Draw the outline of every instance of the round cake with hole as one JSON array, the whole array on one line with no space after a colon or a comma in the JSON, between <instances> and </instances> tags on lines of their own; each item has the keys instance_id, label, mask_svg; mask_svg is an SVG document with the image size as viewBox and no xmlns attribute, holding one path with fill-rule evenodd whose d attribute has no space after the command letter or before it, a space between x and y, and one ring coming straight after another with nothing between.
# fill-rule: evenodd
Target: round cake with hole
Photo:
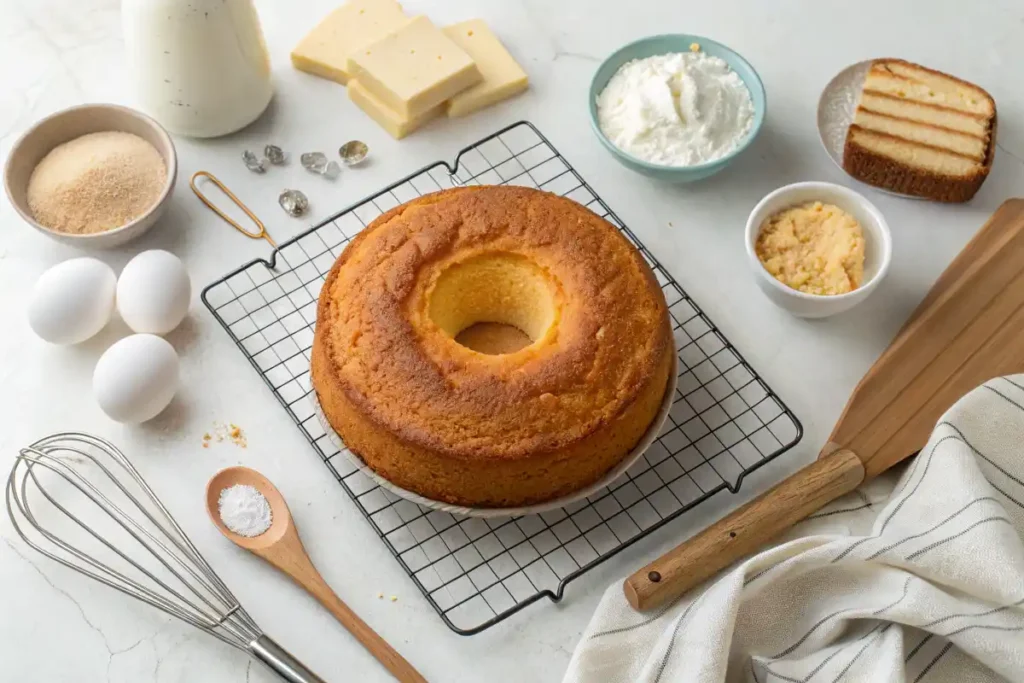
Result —
<instances>
[{"instance_id":1,"label":"round cake with hole","mask_svg":"<svg viewBox=\"0 0 1024 683\"><path fill-rule=\"evenodd\" d=\"M474 508L522 507L558 499L598 482L631 454L659 412L674 364L674 346L665 299L657 280L638 250L610 223L574 201L527 187L461 187L424 196L385 212L351 240L334 265L320 293L312 357L312 383L327 421L354 454L385 481L431 500Z\"/></svg>"}]
</instances>

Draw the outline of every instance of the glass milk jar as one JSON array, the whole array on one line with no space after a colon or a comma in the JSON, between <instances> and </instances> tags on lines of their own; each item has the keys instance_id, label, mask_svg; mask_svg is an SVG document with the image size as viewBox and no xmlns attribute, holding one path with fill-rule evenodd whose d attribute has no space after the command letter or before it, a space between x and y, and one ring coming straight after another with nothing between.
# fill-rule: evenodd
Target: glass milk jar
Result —
<instances>
[{"instance_id":1,"label":"glass milk jar","mask_svg":"<svg viewBox=\"0 0 1024 683\"><path fill-rule=\"evenodd\" d=\"M128 65L134 72L139 103L170 132L195 137L215 137L236 131L256 119L268 105L273 92L269 59L258 17L251 0L122 0L122 18Z\"/></svg>"}]
</instances>

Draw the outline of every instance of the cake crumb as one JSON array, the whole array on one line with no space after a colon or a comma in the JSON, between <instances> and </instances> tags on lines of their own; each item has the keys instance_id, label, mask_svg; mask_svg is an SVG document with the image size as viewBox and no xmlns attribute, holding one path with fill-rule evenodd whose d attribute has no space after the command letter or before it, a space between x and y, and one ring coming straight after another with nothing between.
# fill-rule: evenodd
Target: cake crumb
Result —
<instances>
[{"instance_id":1,"label":"cake crumb","mask_svg":"<svg viewBox=\"0 0 1024 683\"><path fill-rule=\"evenodd\" d=\"M690 51L695 53L700 51L700 44L695 42L690 44L689 49Z\"/></svg>"},{"instance_id":2,"label":"cake crumb","mask_svg":"<svg viewBox=\"0 0 1024 683\"><path fill-rule=\"evenodd\" d=\"M393 595L389 597L391 602L395 602L398 600L397 596Z\"/></svg>"},{"instance_id":3,"label":"cake crumb","mask_svg":"<svg viewBox=\"0 0 1024 683\"><path fill-rule=\"evenodd\" d=\"M247 438L243 429L235 423L227 423L215 422L212 432L208 432L203 435L204 446L212 442L221 443L228 440L238 447L247 448Z\"/></svg>"},{"instance_id":4,"label":"cake crumb","mask_svg":"<svg viewBox=\"0 0 1024 683\"><path fill-rule=\"evenodd\" d=\"M247 440L242 429L233 423L232 423L229 425L230 429L228 435L234 444L245 449L247 446Z\"/></svg>"},{"instance_id":5,"label":"cake crumb","mask_svg":"<svg viewBox=\"0 0 1024 683\"><path fill-rule=\"evenodd\" d=\"M383 593L378 593L377 595L378 599L383 599L384 596Z\"/></svg>"}]
</instances>

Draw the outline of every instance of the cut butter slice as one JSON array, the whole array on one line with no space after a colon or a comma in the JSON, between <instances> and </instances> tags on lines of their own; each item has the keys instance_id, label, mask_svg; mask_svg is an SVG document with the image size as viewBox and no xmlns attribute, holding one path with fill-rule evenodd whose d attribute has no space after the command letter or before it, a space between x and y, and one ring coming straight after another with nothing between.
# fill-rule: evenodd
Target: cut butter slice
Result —
<instances>
[{"instance_id":1,"label":"cut butter slice","mask_svg":"<svg viewBox=\"0 0 1024 683\"><path fill-rule=\"evenodd\" d=\"M419 16L387 35L365 46L349 55L346 69L351 76L388 107L404 119L413 119L431 110L461 91L482 81L480 70L467 53L423 16Z\"/></svg>"},{"instance_id":2,"label":"cut butter slice","mask_svg":"<svg viewBox=\"0 0 1024 683\"><path fill-rule=\"evenodd\" d=\"M464 116L517 94L528 88L528 76L485 23L481 20L475 19L443 28L443 32L475 61L483 77L483 81L454 95L449 101L447 111L449 117Z\"/></svg>"},{"instance_id":3,"label":"cut butter slice","mask_svg":"<svg viewBox=\"0 0 1024 683\"><path fill-rule=\"evenodd\" d=\"M350 0L332 12L307 34L291 53L292 65L299 70L344 84L348 82L351 76L346 66L348 57L351 53L401 27L409 18L403 13L401 5L396 0Z\"/></svg>"},{"instance_id":4,"label":"cut butter slice","mask_svg":"<svg viewBox=\"0 0 1024 683\"><path fill-rule=\"evenodd\" d=\"M350 99L361 109L396 139L401 139L444 112L446 106L442 103L413 118L404 117L393 110L367 90L358 80L350 80L347 88Z\"/></svg>"}]
</instances>

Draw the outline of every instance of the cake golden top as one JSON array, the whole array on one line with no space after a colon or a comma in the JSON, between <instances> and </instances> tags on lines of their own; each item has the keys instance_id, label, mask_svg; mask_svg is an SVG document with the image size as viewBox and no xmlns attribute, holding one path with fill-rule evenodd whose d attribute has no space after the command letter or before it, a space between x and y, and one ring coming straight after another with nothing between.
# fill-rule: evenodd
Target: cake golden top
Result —
<instances>
[{"instance_id":1,"label":"cake golden top","mask_svg":"<svg viewBox=\"0 0 1024 683\"><path fill-rule=\"evenodd\" d=\"M348 245L329 275L319 299L318 334L326 348L331 373L350 401L372 420L409 443L468 459L518 457L555 451L613 423L649 384L672 341L664 295L641 254L609 223L572 200L517 186L449 189L411 201L380 216ZM525 332L534 342L518 351L501 355L484 355L459 344L453 337L477 321L510 324Z\"/></svg>"}]
</instances>

